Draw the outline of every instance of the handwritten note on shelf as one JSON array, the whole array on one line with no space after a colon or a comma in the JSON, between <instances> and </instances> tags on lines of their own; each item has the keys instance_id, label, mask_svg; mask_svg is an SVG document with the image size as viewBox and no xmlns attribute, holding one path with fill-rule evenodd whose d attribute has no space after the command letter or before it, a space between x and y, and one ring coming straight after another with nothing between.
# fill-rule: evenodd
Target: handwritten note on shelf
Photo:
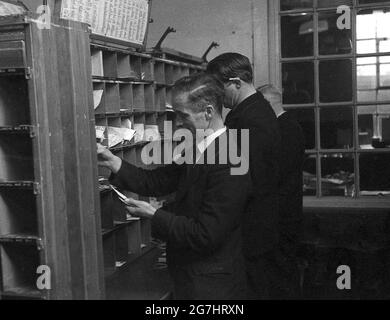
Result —
<instances>
[{"instance_id":1,"label":"handwritten note on shelf","mask_svg":"<svg viewBox=\"0 0 390 320\"><path fill-rule=\"evenodd\" d=\"M61 18L71 20L83 22L90 25L94 34L100 35L111 38L133 43L139 45L143 45L149 21L149 0L63 0L61 8Z\"/></svg>"}]
</instances>

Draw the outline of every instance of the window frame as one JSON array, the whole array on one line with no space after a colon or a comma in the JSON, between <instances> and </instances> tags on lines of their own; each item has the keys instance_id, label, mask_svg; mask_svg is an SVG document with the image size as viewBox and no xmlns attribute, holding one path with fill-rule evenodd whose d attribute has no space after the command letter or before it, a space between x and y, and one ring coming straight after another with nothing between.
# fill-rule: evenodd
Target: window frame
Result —
<instances>
[{"instance_id":1,"label":"window frame","mask_svg":"<svg viewBox=\"0 0 390 320\"><path fill-rule=\"evenodd\" d=\"M318 8L317 4L319 0L313 0L314 5L313 8L306 8L282 11L280 1L268 0L269 12L269 46L270 68L269 78L270 82L282 87L282 64L288 62L314 62L314 103L306 104L292 104L284 105L285 110L309 108L314 110L315 134L315 149L310 150L306 150L306 155L316 155L316 174L317 178L316 185L317 188L315 197L309 196L305 196L304 204L314 198L320 199L322 203L329 199L336 207L340 201L334 201L334 197L323 196L322 183L322 177L321 156L327 154L352 154L354 158L355 192L352 197L335 197L347 202L362 203L366 198L370 204L372 199L390 204L390 197L368 197L360 195L360 155L368 153L373 154L377 154L390 153L390 147L383 149L364 150L360 148L359 141L359 118L358 114L359 106L369 106L390 105L390 101L364 102L359 102L357 99L358 88L357 77L357 59L367 57L390 56L390 53L379 53L357 54L356 50L357 44L356 25L357 15L360 10L365 9L381 8L390 7L390 1L373 4L358 4L358 0L352 0L351 13L351 23L352 49L350 54L342 54L320 55L319 50L318 18L320 13L332 12L336 13L337 6L332 7ZM314 47L313 56L307 57L282 58L281 45L281 17L285 15L294 14L295 13L309 13L313 15L314 31L314 37L313 41ZM324 103L320 101L319 82L319 65L321 61L332 60L341 60L344 59L352 59L352 101ZM352 148L346 149L332 149L330 150L321 148L320 121L320 110L326 108L334 107L351 107L353 111L353 144Z\"/></svg>"}]
</instances>

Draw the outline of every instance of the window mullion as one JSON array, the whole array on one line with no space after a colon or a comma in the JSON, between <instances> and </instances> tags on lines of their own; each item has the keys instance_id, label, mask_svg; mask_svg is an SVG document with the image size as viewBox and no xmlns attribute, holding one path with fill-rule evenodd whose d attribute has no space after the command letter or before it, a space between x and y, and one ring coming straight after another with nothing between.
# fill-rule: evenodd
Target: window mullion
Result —
<instances>
[{"instance_id":1,"label":"window mullion","mask_svg":"<svg viewBox=\"0 0 390 320\"><path fill-rule=\"evenodd\" d=\"M357 0L354 0L355 7L351 10L352 18L352 33L351 31L352 39L352 52L353 56L352 61L352 79L353 91L352 89L353 97L352 95L353 102L354 124L353 132L354 138L354 163L355 173L354 171L355 179L354 183L355 185L355 198L360 198L360 169L359 144L359 120L357 102L357 94L358 90L357 85L357 12L356 5Z\"/></svg>"},{"instance_id":2,"label":"window mullion","mask_svg":"<svg viewBox=\"0 0 390 320\"><path fill-rule=\"evenodd\" d=\"M313 53L314 51L314 82L315 80L314 88L315 98L314 96L315 110L315 117L316 139L316 143L317 157L316 161L317 173L317 196L322 198L322 182L321 184L322 179L321 152L321 143L320 120L319 97L320 96L319 89L319 62L318 58L319 54L319 48L318 25L318 13L315 9L313 17L314 31L314 39L313 43L314 47ZM317 3L315 3L315 7L317 7Z\"/></svg>"}]
</instances>

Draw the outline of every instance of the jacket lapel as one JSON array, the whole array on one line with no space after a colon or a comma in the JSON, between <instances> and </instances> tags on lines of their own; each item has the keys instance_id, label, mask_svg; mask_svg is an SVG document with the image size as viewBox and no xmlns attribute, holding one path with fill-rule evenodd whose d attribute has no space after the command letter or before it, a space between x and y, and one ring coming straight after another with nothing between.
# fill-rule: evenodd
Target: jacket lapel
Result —
<instances>
[{"instance_id":1,"label":"jacket lapel","mask_svg":"<svg viewBox=\"0 0 390 320\"><path fill-rule=\"evenodd\" d=\"M206 165L202 164L198 164L192 165L186 165L186 176L184 177L185 181L181 184L181 190L178 190L176 197L176 201L180 201L185 197L192 186L197 183L202 174L206 169ZM214 146L215 153L215 159L217 165L219 156L220 147L219 149L219 144L221 140L221 135L213 142ZM207 152L211 149L209 145L209 148L205 150L204 155L205 163L207 160ZM226 139L228 139L227 132L222 135L227 135ZM225 141L228 143L228 140Z\"/></svg>"}]
</instances>

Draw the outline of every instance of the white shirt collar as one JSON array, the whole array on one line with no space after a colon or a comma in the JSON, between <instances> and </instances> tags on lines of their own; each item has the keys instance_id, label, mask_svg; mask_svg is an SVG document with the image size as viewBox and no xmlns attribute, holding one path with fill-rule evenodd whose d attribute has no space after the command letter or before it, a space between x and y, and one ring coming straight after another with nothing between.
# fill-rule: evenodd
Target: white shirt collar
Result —
<instances>
[{"instance_id":1,"label":"white shirt collar","mask_svg":"<svg viewBox=\"0 0 390 320\"><path fill-rule=\"evenodd\" d=\"M285 111L280 112L277 116L277 118L278 118L284 114L285 113L287 112Z\"/></svg>"}]
</instances>

